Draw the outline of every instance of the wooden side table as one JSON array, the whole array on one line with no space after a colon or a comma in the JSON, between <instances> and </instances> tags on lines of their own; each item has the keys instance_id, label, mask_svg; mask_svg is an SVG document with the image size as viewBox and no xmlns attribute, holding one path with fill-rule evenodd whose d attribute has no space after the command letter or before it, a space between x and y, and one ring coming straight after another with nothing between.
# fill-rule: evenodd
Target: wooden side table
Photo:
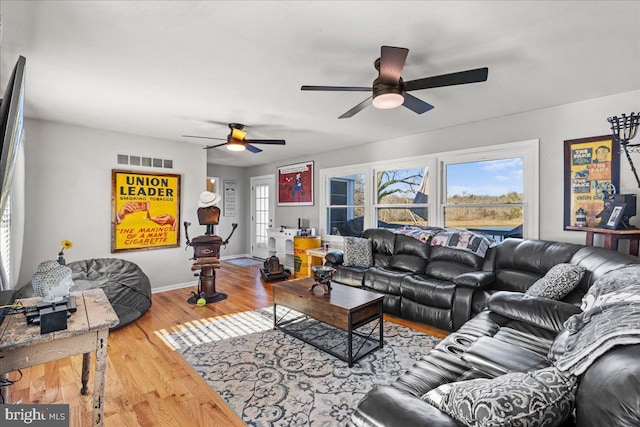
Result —
<instances>
[{"instance_id":1,"label":"wooden side table","mask_svg":"<svg viewBox=\"0 0 640 427\"><path fill-rule=\"evenodd\" d=\"M639 252L640 233L640 229L624 230L616 230L594 227L585 227L569 226L565 229L575 231L582 231L586 232L586 241L585 245L589 246L593 246L594 234L602 234L604 237L604 242L603 247L609 249L618 250L618 240L629 240L629 252L631 255L638 256Z\"/></svg>"},{"instance_id":2,"label":"wooden side table","mask_svg":"<svg viewBox=\"0 0 640 427\"><path fill-rule=\"evenodd\" d=\"M26 321L26 316L20 314L7 316L0 332L0 374L5 374L16 370L34 366L83 353L82 380L81 394L87 394L87 384L89 377L89 368L91 352L95 351L96 355L94 377L93 406L93 426L103 426L104 392L106 380L107 348L109 329L118 324L119 320L102 289L93 289L80 292L72 292L71 295L76 297L77 311L67 319L67 329L41 335L39 326L29 325ZM28 298L16 301L26 306L35 304L41 298ZM6 398L5 402L9 402L8 387L5 391Z\"/></svg>"},{"instance_id":3,"label":"wooden side table","mask_svg":"<svg viewBox=\"0 0 640 427\"><path fill-rule=\"evenodd\" d=\"M324 265L325 259L327 252L322 248L315 248L306 250L307 262L309 267L307 277L312 277L312 266L319 265ZM320 258L320 264L314 263L314 258Z\"/></svg>"}]
</instances>

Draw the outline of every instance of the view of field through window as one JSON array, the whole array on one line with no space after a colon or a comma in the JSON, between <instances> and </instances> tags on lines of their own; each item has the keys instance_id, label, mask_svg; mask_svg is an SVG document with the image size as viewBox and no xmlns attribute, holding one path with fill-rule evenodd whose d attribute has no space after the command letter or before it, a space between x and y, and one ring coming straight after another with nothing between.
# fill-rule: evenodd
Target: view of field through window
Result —
<instances>
[{"instance_id":1,"label":"view of field through window","mask_svg":"<svg viewBox=\"0 0 640 427\"><path fill-rule=\"evenodd\" d=\"M511 231L522 234L523 214L523 158L518 157L505 159L445 164L444 227L475 229L499 237ZM375 190L373 203L378 227L393 228L408 226L429 226L429 167L415 167L411 168L380 170L375 172ZM329 178L329 203L327 207L327 228L332 235L358 236L364 229L365 196L366 186L364 173Z\"/></svg>"},{"instance_id":2,"label":"view of field through window","mask_svg":"<svg viewBox=\"0 0 640 427\"><path fill-rule=\"evenodd\" d=\"M486 229L505 231L523 225L523 158L508 158L505 159L453 164L447 164L446 170L445 226L450 227Z\"/></svg>"}]
</instances>

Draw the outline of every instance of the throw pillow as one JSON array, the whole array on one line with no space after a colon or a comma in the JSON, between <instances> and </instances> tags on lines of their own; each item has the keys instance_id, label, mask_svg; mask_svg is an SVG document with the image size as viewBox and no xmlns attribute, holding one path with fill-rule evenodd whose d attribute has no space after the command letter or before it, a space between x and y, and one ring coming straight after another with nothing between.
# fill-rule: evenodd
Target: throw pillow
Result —
<instances>
[{"instance_id":1,"label":"throw pillow","mask_svg":"<svg viewBox=\"0 0 640 427\"><path fill-rule=\"evenodd\" d=\"M585 272L585 268L581 266L567 263L562 263L554 266L540 279L535 282L525 293L527 295L543 297L557 300L561 299L574 289L579 283Z\"/></svg>"},{"instance_id":2,"label":"throw pillow","mask_svg":"<svg viewBox=\"0 0 640 427\"><path fill-rule=\"evenodd\" d=\"M477 379L445 384L423 395L422 399L463 424L472 427L504 427L553 426L558 425L571 414L574 401L577 383L577 377L561 372L554 367L550 367L527 373L510 373L491 379Z\"/></svg>"},{"instance_id":3,"label":"throw pillow","mask_svg":"<svg viewBox=\"0 0 640 427\"><path fill-rule=\"evenodd\" d=\"M367 268L373 266L373 258L372 243L371 239L352 237L344 237L344 246L343 265L350 267Z\"/></svg>"}]
</instances>

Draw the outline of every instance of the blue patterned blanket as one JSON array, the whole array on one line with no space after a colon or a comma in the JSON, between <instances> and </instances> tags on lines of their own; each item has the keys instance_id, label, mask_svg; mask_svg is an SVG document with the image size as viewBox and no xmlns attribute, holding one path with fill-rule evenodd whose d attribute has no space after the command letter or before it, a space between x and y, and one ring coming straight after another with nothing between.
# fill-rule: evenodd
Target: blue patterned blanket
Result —
<instances>
[{"instance_id":1,"label":"blue patterned blanket","mask_svg":"<svg viewBox=\"0 0 640 427\"><path fill-rule=\"evenodd\" d=\"M433 246L442 246L471 252L478 256L484 258L488 249L496 245L495 241L486 235L469 231L464 229L446 228L448 229L436 228L403 227L405 228L388 229L397 234L403 234L414 238L426 244L430 244Z\"/></svg>"}]
</instances>

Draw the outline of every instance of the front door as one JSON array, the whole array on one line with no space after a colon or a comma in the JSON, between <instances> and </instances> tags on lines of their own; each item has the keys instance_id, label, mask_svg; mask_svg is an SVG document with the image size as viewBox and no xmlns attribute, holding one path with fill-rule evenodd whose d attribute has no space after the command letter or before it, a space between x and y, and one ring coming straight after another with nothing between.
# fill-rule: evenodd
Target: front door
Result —
<instances>
[{"instance_id":1,"label":"front door","mask_svg":"<svg viewBox=\"0 0 640 427\"><path fill-rule=\"evenodd\" d=\"M251 256L257 258L265 259L269 256L268 239L267 230L273 226L274 206L275 196L274 187L274 175L266 175L268 176L251 177Z\"/></svg>"}]
</instances>

